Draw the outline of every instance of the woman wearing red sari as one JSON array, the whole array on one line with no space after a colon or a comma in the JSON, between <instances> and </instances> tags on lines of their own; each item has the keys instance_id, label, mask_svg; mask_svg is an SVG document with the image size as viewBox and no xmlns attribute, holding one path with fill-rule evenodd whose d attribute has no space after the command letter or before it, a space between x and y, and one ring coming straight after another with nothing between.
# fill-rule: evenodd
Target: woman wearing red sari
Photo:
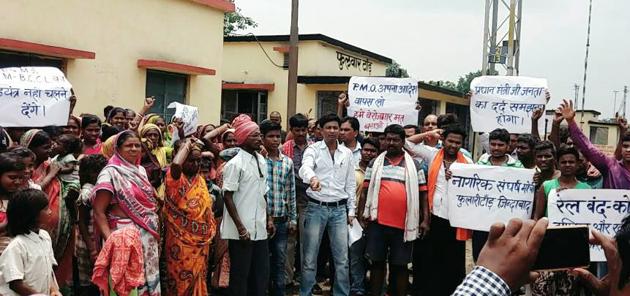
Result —
<instances>
[{"instance_id":1,"label":"woman wearing red sari","mask_svg":"<svg viewBox=\"0 0 630 296\"><path fill-rule=\"evenodd\" d=\"M55 258L58 263L55 273L58 282L61 287L71 283L72 275L72 259L74 248L74 224L67 206L64 194L67 194L67 190L62 187L62 183L57 177L61 167L51 164L50 156L52 144L51 140L47 133L38 129L32 129L24 133L20 140L21 145L31 150L36 155L35 168L32 174L32 178L33 182L40 186L47 195L49 200L49 206L51 213L42 223L45 229L51 236Z\"/></svg>"},{"instance_id":2,"label":"woman wearing red sari","mask_svg":"<svg viewBox=\"0 0 630 296\"><path fill-rule=\"evenodd\" d=\"M182 144L174 159L166 176L166 196L163 211L165 219L165 253L168 277L165 291L165 295L208 295L206 283L209 246L215 234L216 226L212 209L212 201L204 178L199 172L201 156L201 147L189 139Z\"/></svg>"}]
</instances>

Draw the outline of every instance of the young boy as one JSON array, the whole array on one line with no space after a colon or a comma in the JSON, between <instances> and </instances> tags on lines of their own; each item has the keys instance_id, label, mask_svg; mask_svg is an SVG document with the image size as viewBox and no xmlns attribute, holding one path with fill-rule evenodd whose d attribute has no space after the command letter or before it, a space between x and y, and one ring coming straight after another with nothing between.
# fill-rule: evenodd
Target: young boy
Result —
<instances>
[{"instance_id":1,"label":"young boy","mask_svg":"<svg viewBox=\"0 0 630 296\"><path fill-rule=\"evenodd\" d=\"M511 134L505 129L494 129L489 135L490 153L487 153L481 156L477 163L478 165L499 166L517 168L523 168L522 162L510 155ZM487 240L488 232L482 231L473 231L473 259L476 261L482 248Z\"/></svg>"},{"instance_id":2,"label":"young boy","mask_svg":"<svg viewBox=\"0 0 630 296\"><path fill-rule=\"evenodd\" d=\"M267 153L266 161L267 163L267 185L269 189L267 196L267 211L271 216L275 225L276 233L269 241L270 245L271 260L270 264L271 274L271 291L270 295L285 295L285 290L286 280L284 271L285 267L287 243L289 233L294 234L297 229L297 219L295 194L295 184L293 162L290 158L280 153L281 127L278 123L266 120L261 123L260 128L263 140L263 145Z\"/></svg>"}]
</instances>

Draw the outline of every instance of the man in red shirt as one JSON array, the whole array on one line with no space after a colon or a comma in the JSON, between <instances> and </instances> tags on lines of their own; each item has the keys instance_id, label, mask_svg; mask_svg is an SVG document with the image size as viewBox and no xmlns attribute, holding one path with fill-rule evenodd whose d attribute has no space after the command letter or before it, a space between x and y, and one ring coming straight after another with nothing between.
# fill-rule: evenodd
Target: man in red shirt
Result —
<instances>
[{"instance_id":1,"label":"man in red shirt","mask_svg":"<svg viewBox=\"0 0 630 296\"><path fill-rule=\"evenodd\" d=\"M370 288L373 295L379 295L382 290L385 276L385 261L389 262L390 273L395 274L393 295L406 295L408 280L407 264L411 262L412 248L412 241L427 234L429 230L429 212L425 176L420 162L412 158L403 148L405 141L405 131L401 125L390 125L385 130L387 150L371 162L366 170L363 195L359 205L359 217L364 218L363 225L367 224L366 241L367 239L366 256L372 263Z\"/></svg>"}]
</instances>

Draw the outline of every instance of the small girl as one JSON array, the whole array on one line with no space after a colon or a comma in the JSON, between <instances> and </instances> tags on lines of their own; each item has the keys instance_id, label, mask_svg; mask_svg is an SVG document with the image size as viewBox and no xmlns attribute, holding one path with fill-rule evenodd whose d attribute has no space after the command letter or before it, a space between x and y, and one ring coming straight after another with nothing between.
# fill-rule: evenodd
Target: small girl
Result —
<instances>
[{"instance_id":1,"label":"small girl","mask_svg":"<svg viewBox=\"0 0 630 296\"><path fill-rule=\"evenodd\" d=\"M61 135L56 141L57 145L55 150L58 154L53 160L60 165L61 169L58 176L62 183L74 185L78 187L79 178L78 167L78 159L82 152L83 148L82 143L80 138L74 135L68 134ZM80 189L76 188L77 192Z\"/></svg>"},{"instance_id":2,"label":"small girl","mask_svg":"<svg viewBox=\"0 0 630 296\"><path fill-rule=\"evenodd\" d=\"M19 295L48 294L52 296L61 296L53 271L53 265L57 264L53 252L51 239L47 231L40 229L40 222L50 213L47 196L43 191L35 189L26 189L17 192L9 202L7 211L8 221L8 233L14 238L0 257L0 295L10 296Z\"/></svg>"},{"instance_id":3,"label":"small girl","mask_svg":"<svg viewBox=\"0 0 630 296\"><path fill-rule=\"evenodd\" d=\"M3 153L0 153L0 255L1 255L12 239L7 232L7 210L9 201L14 193L23 188L24 170L24 166L20 160L19 156L17 154L10 152Z\"/></svg>"},{"instance_id":4,"label":"small girl","mask_svg":"<svg viewBox=\"0 0 630 296\"><path fill-rule=\"evenodd\" d=\"M103 155L97 154L93 154L85 157L80 160L79 170L80 182L82 187L79 198L77 201L79 212L78 236L76 241L75 254L77 261L77 265L79 281L79 295L98 295L98 289L91 282L92 272L95 260L98 255L97 247L93 236L92 209L90 200L90 196L95 183L101 170L107 165L107 160Z\"/></svg>"}]
</instances>

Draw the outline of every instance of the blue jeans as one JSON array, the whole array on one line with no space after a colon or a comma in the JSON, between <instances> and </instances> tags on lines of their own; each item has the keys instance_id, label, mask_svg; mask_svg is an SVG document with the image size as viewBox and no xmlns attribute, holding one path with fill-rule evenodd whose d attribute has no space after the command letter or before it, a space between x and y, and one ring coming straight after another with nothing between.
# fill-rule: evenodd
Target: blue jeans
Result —
<instances>
[{"instance_id":1,"label":"blue jeans","mask_svg":"<svg viewBox=\"0 0 630 296\"><path fill-rule=\"evenodd\" d=\"M285 274L285 266L288 235L288 222L274 222L276 230L274 237L269 240L269 247L271 255L270 257L271 281L271 291L270 295L277 296L284 296L285 294L286 279Z\"/></svg>"},{"instance_id":2,"label":"blue jeans","mask_svg":"<svg viewBox=\"0 0 630 296\"><path fill-rule=\"evenodd\" d=\"M351 284L350 293L353 294L366 295L365 287L366 265L365 253L366 249L366 239L364 235L362 238L350 246L349 254L350 264L350 272Z\"/></svg>"},{"instance_id":3,"label":"blue jeans","mask_svg":"<svg viewBox=\"0 0 630 296\"><path fill-rule=\"evenodd\" d=\"M300 286L300 296L310 296L314 285L316 283L317 257L324 230L327 230L330 241L335 268L335 277L332 291L334 296L341 296L349 294L348 236L347 213L345 204L335 207L324 206L309 202L306 208L304 220L303 231L301 238L303 254L302 259L302 276Z\"/></svg>"}]
</instances>

